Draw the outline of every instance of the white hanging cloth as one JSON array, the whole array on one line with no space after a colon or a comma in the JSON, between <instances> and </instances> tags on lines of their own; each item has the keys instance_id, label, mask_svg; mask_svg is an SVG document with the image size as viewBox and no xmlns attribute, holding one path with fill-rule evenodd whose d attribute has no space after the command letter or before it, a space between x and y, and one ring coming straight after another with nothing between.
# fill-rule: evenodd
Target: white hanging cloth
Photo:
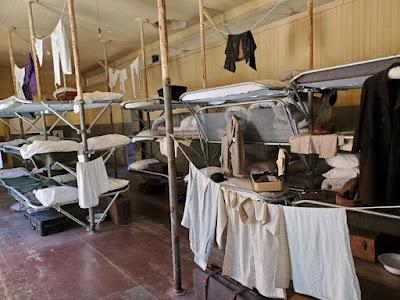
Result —
<instances>
[{"instance_id":1,"label":"white hanging cloth","mask_svg":"<svg viewBox=\"0 0 400 300\"><path fill-rule=\"evenodd\" d=\"M16 65L14 65L15 82L16 88L16 97L20 99L26 99L22 88L24 83L25 69L26 68L20 68Z\"/></svg>"},{"instance_id":2,"label":"white hanging cloth","mask_svg":"<svg viewBox=\"0 0 400 300\"><path fill-rule=\"evenodd\" d=\"M40 66L42 66L43 62L43 39L39 39L35 38L35 46L36 52L39 62Z\"/></svg>"},{"instance_id":3,"label":"white hanging cloth","mask_svg":"<svg viewBox=\"0 0 400 300\"><path fill-rule=\"evenodd\" d=\"M51 41L53 61L54 73L55 78L54 82L59 85L61 85L60 66L60 62L62 68L63 74L72 74L72 68L70 52L69 41L67 36L61 18L51 35Z\"/></svg>"},{"instance_id":4,"label":"white hanging cloth","mask_svg":"<svg viewBox=\"0 0 400 300\"><path fill-rule=\"evenodd\" d=\"M141 81L140 78L140 56L139 56L135 58L130 65L131 78L132 84L132 92L134 97L136 98L136 82L135 77L138 79L139 85Z\"/></svg>"},{"instance_id":5,"label":"white hanging cloth","mask_svg":"<svg viewBox=\"0 0 400 300\"><path fill-rule=\"evenodd\" d=\"M127 71L126 69L116 70L109 68L109 85L110 89L113 89L118 81L119 81L120 88L120 92L124 94L126 93L125 81L128 79Z\"/></svg>"}]
</instances>

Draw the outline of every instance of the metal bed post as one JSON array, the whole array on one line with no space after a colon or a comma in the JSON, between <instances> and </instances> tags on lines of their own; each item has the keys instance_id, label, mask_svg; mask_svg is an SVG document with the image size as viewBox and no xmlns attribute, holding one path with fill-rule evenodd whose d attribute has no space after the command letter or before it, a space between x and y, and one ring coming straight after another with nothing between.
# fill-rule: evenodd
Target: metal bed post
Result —
<instances>
[{"instance_id":1,"label":"metal bed post","mask_svg":"<svg viewBox=\"0 0 400 300\"><path fill-rule=\"evenodd\" d=\"M166 5L165 0L157 0L159 32L162 78L166 119L167 148L168 164L169 186L170 222L171 220L171 234L173 267L174 287L175 294L181 295L185 293L181 285L181 265L180 260L179 237L177 223L177 197L176 174L175 154L174 147L174 142L172 138L173 130L172 107L170 82L168 66L168 37L166 21Z\"/></svg>"},{"instance_id":2,"label":"metal bed post","mask_svg":"<svg viewBox=\"0 0 400 300\"><path fill-rule=\"evenodd\" d=\"M203 88L207 88L207 76L206 55L206 49L205 38L204 17L204 5L203 0L198 0L199 10L199 15L200 35L200 41L201 51L200 58L201 56L202 76L202 86Z\"/></svg>"},{"instance_id":3,"label":"metal bed post","mask_svg":"<svg viewBox=\"0 0 400 300\"><path fill-rule=\"evenodd\" d=\"M80 131L82 143L82 147L81 152L79 155L84 162L89 161L88 152L87 140L85 115L83 97L82 82L81 84L80 62L77 29L75 15L74 4L74 0L68 0L68 7L72 40L73 56L74 66L75 70L76 84L78 99L79 110L80 120ZM95 232L94 212L93 208L89 208L90 231Z\"/></svg>"},{"instance_id":4,"label":"metal bed post","mask_svg":"<svg viewBox=\"0 0 400 300\"><path fill-rule=\"evenodd\" d=\"M46 116L44 111L43 111L39 114L41 115L42 123L43 133L45 140L48 140L47 128L46 121Z\"/></svg>"}]
</instances>

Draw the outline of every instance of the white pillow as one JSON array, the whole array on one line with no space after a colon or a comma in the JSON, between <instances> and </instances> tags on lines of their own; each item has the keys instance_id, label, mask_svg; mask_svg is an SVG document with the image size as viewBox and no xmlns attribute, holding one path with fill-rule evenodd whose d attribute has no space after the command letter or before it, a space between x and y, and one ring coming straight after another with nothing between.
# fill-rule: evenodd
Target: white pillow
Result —
<instances>
[{"instance_id":1,"label":"white pillow","mask_svg":"<svg viewBox=\"0 0 400 300\"><path fill-rule=\"evenodd\" d=\"M44 141L46 140L44 135L34 135L32 136L27 139L29 142L38 141ZM48 135L47 138L48 141L59 141L60 139L60 138L56 136Z\"/></svg>"},{"instance_id":2,"label":"white pillow","mask_svg":"<svg viewBox=\"0 0 400 300\"><path fill-rule=\"evenodd\" d=\"M56 152L75 152L79 151L80 147L78 142L70 140L63 140L59 141L35 141L31 144L26 144L21 147L20 152L23 159L27 159L37 154L40 154Z\"/></svg>"},{"instance_id":3,"label":"white pillow","mask_svg":"<svg viewBox=\"0 0 400 300\"><path fill-rule=\"evenodd\" d=\"M328 165L334 168L358 168L359 166L359 155L357 154L339 153L339 154L333 157L325 159Z\"/></svg>"},{"instance_id":4,"label":"white pillow","mask_svg":"<svg viewBox=\"0 0 400 300\"><path fill-rule=\"evenodd\" d=\"M358 176L360 172L359 169L360 168L335 168L323 174L322 173L323 177L333 179L350 179Z\"/></svg>"},{"instance_id":5,"label":"white pillow","mask_svg":"<svg viewBox=\"0 0 400 300\"><path fill-rule=\"evenodd\" d=\"M128 137L123 135L117 134L109 134L105 135L88 138L87 141L88 149L91 150L102 150L111 148L115 147L115 148L124 146L128 145L131 141L132 140Z\"/></svg>"},{"instance_id":6,"label":"white pillow","mask_svg":"<svg viewBox=\"0 0 400 300\"><path fill-rule=\"evenodd\" d=\"M52 206L57 204L61 205L65 204L74 203L78 201L78 190L76 187L64 186L55 186L42 189L34 190L33 193L43 206L47 207Z\"/></svg>"},{"instance_id":7,"label":"white pillow","mask_svg":"<svg viewBox=\"0 0 400 300\"><path fill-rule=\"evenodd\" d=\"M127 168L130 170L144 170L148 168L151 164L157 164L161 162L155 159L142 159L144 160L140 160L133 163Z\"/></svg>"}]
</instances>

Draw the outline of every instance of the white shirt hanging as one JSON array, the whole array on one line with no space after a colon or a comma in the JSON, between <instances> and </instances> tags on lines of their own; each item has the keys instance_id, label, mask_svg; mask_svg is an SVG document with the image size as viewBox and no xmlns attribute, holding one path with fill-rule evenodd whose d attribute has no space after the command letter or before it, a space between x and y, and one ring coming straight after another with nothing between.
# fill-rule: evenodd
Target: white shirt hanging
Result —
<instances>
[{"instance_id":1,"label":"white shirt hanging","mask_svg":"<svg viewBox=\"0 0 400 300\"><path fill-rule=\"evenodd\" d=\"M136 99L136 82L135 78L137 78L139 83L141 82L140 79L140 56L139 56L135 58L130 65L131 78L132 84L132 89L133 95Z\"/></svg>"},{"instance_id":2,"label":"white shirt hanging","mask_svg":"<svg viewBox=\"0 0 400 300\"><path fill-rule=\"evenodd\" d=\"M119 81L120 92L123 94L127 93L126 92L125 82L128 78L127 70L126 69L116 70L109 68L109 85L110 89L113 89L118 81Z\"/></svg>"},{"instance_id":3,"label":"white shirt hanging","mask_svg":"<svg viewBox=\"0 0 400 300\"><path fill-rule=\"evenodd\" d=\"M42 66L43 62L43 39L36 39L35 37L35 46L36 52L39 62L40 66Z\"/></svg>"},{"instance_id":4,"label":"white shirt hanging","mask_svg":"<svg viewBox=\"0 0 400 300\"><path fill-rule=\"evenodd\" d=\"M16 65L14 65L15 82L16 88L16 97L20 99L26 99L22 88L23 87L25 72L25 68L20 68Z\"/></svg>"},{"instance_id":5,"label":"white shirt hanging","mask_svg":"<svg viewBox=\"0 0 400 300\"><path fill-rule=\"evenodd\" d=\"M123 94L127 93L126 92L125 82L128 78L127 70L126 69L122 69L121 71L120 69L119 80L120 88L120 92Z\"/></svg>"},{"instance_id":6,"label":"white shirt hanging","mask_svg":"<svg viewBox=\"0 0 400 300\"><path fill-rule=\"evenodd\" d=\"M69 41L67 36L63 25L62 20L60 20L51 35L51 41L53 61L54 75L55 79L54 82L59 85L61 84L60 64L61 62L62 72L65 74L72 74L71 56L70 55Z\"/></svg>"}]
</instances>

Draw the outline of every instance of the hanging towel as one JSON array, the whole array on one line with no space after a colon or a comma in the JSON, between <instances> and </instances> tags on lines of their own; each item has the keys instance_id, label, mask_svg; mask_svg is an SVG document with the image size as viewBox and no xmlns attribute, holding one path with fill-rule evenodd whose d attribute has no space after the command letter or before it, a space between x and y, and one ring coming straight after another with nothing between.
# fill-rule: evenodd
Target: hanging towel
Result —
<instances>
[{"instance_id":1,"label":"hanging towel","mask_svg":"<svg viewBox=\"0 0 400 300\"><path fill-rule=\"evenodd\" d=\"M288 238L294 290L299 293L309 295L319 299L334 300L346 300L361 299L361 294L358 280L356 274L352 255L350 247L349 234L346 218L346 213L344 208L314 208L284 207L284 212Z\"/></svg>"},{"instance_id":2,"label":"hanging towel","mask_svg":"<svg viewBox=\"0 0 400 300\"><path fill-rule=\"evenodd\" d=\"M43 39L36 39L35 37L35 46L36 52L39 62L40 66L42 66L43 62Z\"/></svg>"},{"instance_id":3,"label":"hanging towel","mask_svg":"<svg viewBox=\"0 0 400 300\"><path fill-rule=\"evenodd\" d=\"M97 206L99 202L98 197L109 190L109 183L105 165L103 158L100 157L92 161L86 162L78 162L76 167L77 173L77 182L79 198L79 206L83 209Z\"/></svg>"},{"instance_id":4,"label":"hanging towel","mask_svg":"<svg viewBox=\"0 0 400 300\"><path fill-rule=\"evenodd\" d=\"M70 55L69 41L67 36L65 30L62 20L60 20L51 35L51 41L53 61L54 75L55 79L54 82L59 85L61 84L60 65L61 64L63 74L72 74L71 56Z\"/></svg>"},{"instance_id":5,"label":"hanging towel","mask_svg":"<svg viewBox=\"0 0 400 300\"><path fill-rule=\"evenodd\" d=\"M194 165L190 163L189 170L189 178L186 195L186 200L183 217L181 225L189 229L189 237L191 250L194 254L194 259L195 263L205 270L207 266L207 262L214 242L216 228L217 216L220 209L224 210L223 200L220 185L201 173Z\"/></svg>"},{"instance_id":6,"label":"hanging towel","mask_svg":"<svg viewBox=\"0 0 400 300\"><path fill-rule=\"evenodd\" d=\"M137 78L139 83L141 82L140 79L140 56L137 56L130 65L131 78L132 84L132 89L133 95L136 99L136 82L135 78Z\"/></svg>"},{"instance_id":7,"label":"hanging towel","mask_svg":"<svg viewBox=\"0 0 400 300\"><path fill-rule=\"evenodd\" d=\"M25 99L30 100L34 99L33 98L33 94L37 94L37 88L36 77L33 60L31 54L32 53L30 53L26 55L25 71L23 85L22 87L24 95L25 95Z\"/></svg>"},{"instance_id":8,"label":"hanging towel","mask_svg":"<svg viewBox=\"0 0 400 300\"><path fill-rule=\"evenodd\" d=\"M249 66L255 70L257 70L256 66L255 57L255 51L257 47L251 31L248 31L240 34L228 35L228 39L226 49L225 51L226 57L224 68L234 73L236 69L236 62L244 60Z\"/></svg>"},{"instance_id":9,"label":"hanging towel","mask_svg":"<svg viewBox=\"0 0 400 300\"><path fill-rule=\"evenodd\" d=\"M125 82L128 78L127 71L126 69L123 69L121 70L120 71L119 77L120 91L123 94L127 93L126 92Z\"/></svg>"},{"instance_id":10,"label":"hanging towel","mask_svg":"<svg viewBox=\"0 0 400 300\"><path fill-rule=\"evenodd\" d=\"M119 77L120 71L121 70L113 70L113 69L109 67L109 85L110 89L112 89L114 88Z\"/></svg>"},{"instance_id":11,"label":"hanging towel","mask_svg":"<svg viewBox=\"0 0 400 300\"><path fill-rule=\"evenodd\" d=\"M16 65L14 65L14 71L15 77L16 83L15 81L16 87L16 97L20 99L26 99L24 93L23 88L25 73L25 68L20 68Z\"/></svg>"}]
</instances>

